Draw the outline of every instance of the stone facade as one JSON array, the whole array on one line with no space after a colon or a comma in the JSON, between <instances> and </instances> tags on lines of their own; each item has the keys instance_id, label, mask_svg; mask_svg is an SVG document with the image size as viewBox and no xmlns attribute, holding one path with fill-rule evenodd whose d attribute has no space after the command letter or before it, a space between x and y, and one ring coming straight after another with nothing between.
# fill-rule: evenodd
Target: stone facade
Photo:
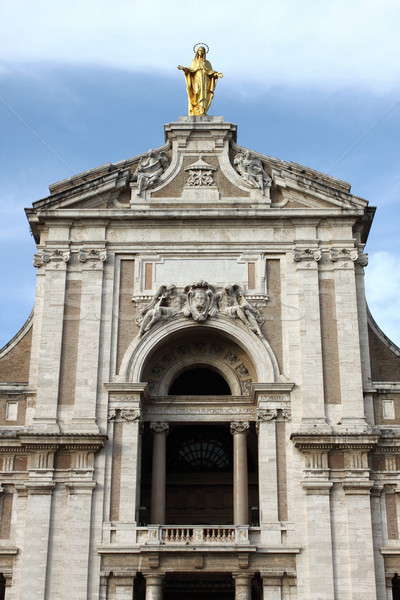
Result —
<instances>
[{"instance_id":1,"label":"stone facade","mask_svg":"<svg viewBox=\"0 0 400 600\"><path fill-rule=\"evenodd\" d=\"M385 337L367 311L362 277L368 260L363 251L374 211L365 200L351 194L349 184L301 166L251 152L236 144L236 126L218 117L184 117L165 126L165 145L147 154L89 171L50 186L50 195L26 210L37 248L33 263L38 272L34 312L19 333L0 352L0 584L7 600L156 600L185 597L248 600L389 600L400 565L400 350Z\"/></svg>"}]
</instances>

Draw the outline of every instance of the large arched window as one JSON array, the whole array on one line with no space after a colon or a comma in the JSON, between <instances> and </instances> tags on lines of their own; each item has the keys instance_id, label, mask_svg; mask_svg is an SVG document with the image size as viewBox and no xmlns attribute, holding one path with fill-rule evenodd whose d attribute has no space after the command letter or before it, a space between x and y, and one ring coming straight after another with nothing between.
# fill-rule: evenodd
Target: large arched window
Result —
<instances>
[{"instance_id":1,"label":"large arched window","mask_svg":"<svg viewBox=\"0 0 400 600\"><path fill-rule=\"evenodd\" d=\"M230 395L231 391L225 379L216 371L210 368L203 366L195 366L180 373L173 381L169 389L169 395Z\"/></svg>"},{"instance_id":2,"label":"large arched window","mask_svg":"<svg viewBox=\"0 0 400 600\"><path fill-rule=\"evenodd\" d=\"M175 433L169 440L169 464L171 468L177 471L198 472L213 472L230 471L232 467L231 446L232 445L229 432L223 427L214 426L206 427L188 426L190 427L178 428Z\"/></svg>"}]
</instances>

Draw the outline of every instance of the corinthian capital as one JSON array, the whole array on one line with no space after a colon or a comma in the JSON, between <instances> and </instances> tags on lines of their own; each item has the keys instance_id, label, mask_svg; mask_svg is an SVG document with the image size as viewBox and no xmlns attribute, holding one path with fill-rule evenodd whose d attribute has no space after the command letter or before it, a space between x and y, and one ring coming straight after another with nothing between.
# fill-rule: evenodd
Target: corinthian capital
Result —
<instances>
[{"instance_id":1,"label":"corinthian capital","mask_svg":"<svg viewBox=\"0 0 400 600\"><path fill-rule=\"evenodd\" d=\"M161 433L165 432L168 433L169 429L169 424L165 422L151 422L150 425L150 429L156 433Z\"/></svg>"},{"instance_id":2,"label":"corinthian capital","mask_svg":"<svg viewBox=\"0 0 400 600\"><path fill-rule=\"evenodd\" d=\"M234 421L236 422L231 422L230 426L230 430L232 434L246 433L249 428L249 422L247 421Z\"/></svg>"}]
</instances>

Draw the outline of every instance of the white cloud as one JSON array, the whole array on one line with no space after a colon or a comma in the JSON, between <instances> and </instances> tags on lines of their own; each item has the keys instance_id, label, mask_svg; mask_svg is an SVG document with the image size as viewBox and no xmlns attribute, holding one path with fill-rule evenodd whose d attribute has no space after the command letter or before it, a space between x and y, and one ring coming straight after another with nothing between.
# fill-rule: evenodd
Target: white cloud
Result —
<instances>
[{"instance_id":1,"label":"white cloud","mask_svg":"<svg viewBox=\"0 0 400 600\"><path fill-rule=\"evenodd\" d=\"M243 90L251 79L265 85L275 84L306 85L329 88L341 86L371 89L380 92L399 86L400 62L398 58L398 26L400 15L400 3L396 0L332 0L323 2L314 0L219 0L206 4L193 0L155 0L146 3L136 0L44 0L2 0L0 8L0 34L2 59L7 62L48 61L71 63L90 63L132 70L158 70L176 74L175 65L190 62L193 42L206 41L211 47L210 58L218 69L224 71L229 82L243 82Z\"/></svg>"},{"instance_id":2,"label":"white cloud","mask_svg":"<svg viewBox=\"0 0 400 600\"><path fill-rule=\"evenodd\" d=\"M374 318L387 336L400 346L400 312L399 308L400 302L400 255L384 251L378 251L369 255L369 264L366 270L366 294L369 305Z\"/></svg>"}]
</instances>

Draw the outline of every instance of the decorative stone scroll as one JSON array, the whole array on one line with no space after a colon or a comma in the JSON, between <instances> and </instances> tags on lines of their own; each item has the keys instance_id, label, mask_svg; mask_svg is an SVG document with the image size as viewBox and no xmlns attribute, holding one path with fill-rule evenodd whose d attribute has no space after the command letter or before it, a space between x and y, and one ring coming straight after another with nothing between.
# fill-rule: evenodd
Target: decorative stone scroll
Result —
<instances>
[{"instance_id":1,"label":"decorative stone scroll","mask_svg":"<svg viewBox=\"0 0 400 600\"><path fill-rule=\"evenodd\" d=\"M247 150L239 152L235 157L233 162L236 169L246 183L250 186L261 190L264 196L269 192L272 182L272 178L266 173L262 161Z\"/></svg>"},{"instance_id":2,"label":"decorative stone scroll","mask_svg":"<svg viewBox=\"0 0 400 600\"><path fill-rule=\"evenodd\" d=\"M148 332L156 323L167 320L179 314L192 319L200 324L208 319L223 314L233 319L238 319L256 335L262 337L262 332L260 328L263 322L260 312L246 300L242 287L236 284L229 285L217 292L213 286L204 281L199 281L184 287L184 293L180 294L174 284L160 286L150 303L144 307L135 321L140 327L139 335L141 336Z\"/></svg>"},{"instance_id":3,"label":"decorative stone scroll","mask_svg":"<svg viewBox=\"0 0 400 600\"><path fill-rule=\"evenodd\" d=\"M213 177L213 173L217 169L203 160L201 155L198 160L185 168L185 171L189 171L189 176L186 182L186 186L193 187L207 187L215 185Z\"/></svg>"},{"instance_id":4,"label":"decorative stone scroll","mask_svg":"<svg viewBox=\"0 0 400 600\"><path fill-rule=\"evenodd\" d=\"M68 263L70 259L70 250L65 250L56 249L54 250L48 250L40 251L34 255L33 262L33 266L37 268L43 267L50 263L55 263L56 265L64 263Z\"/></svg>"},{"instance_id":5,"label":"decorative stone scroll","mask_svg":"<svg viewBox=\"0 0 400 600\"><path fill-rule=\"evenodd\" d=\"M318 262L321 260L322 254L321 250L318 248L295 248L293 255L293 259L295 262L308 261L313 261Z\"/></svg>"},{"instance_id":6,"label":"decorative stone scroll","mask_svg":"<svg viewBox=\"0 0 400 600\"><path fill-rule=\"evenodd\" d=\"M107 259L107 253L105 249L80 249L78 256L79 262L83 263L94 262L98 261L104 263Z\"/></svg>"},{"instance_id":7,"label":"decorative stone scroll","mask_svg":"<svg viewBox=\"0 0 400 600\"><path fill-rule=\"evenodd\" d=\"M147 154L140 159L137 169L132 179L137 182L137 195L141 197L144 191L154 186L158 181L160 177L164 172L168 164L168 159L164 151L149 150Z\"/></svg>"},{"instance_id":8,"label":"decorative stone scroll","mask_svg":"<svg viewBox=\"0 0 400 600\"><path fill-rule=\"evenodd\" d=\"M330 259L333 263L342 260L351 260L355 263L359 257L359 251L355 248L331 248L329 252Z\"/></svg>"}]
</instances>

